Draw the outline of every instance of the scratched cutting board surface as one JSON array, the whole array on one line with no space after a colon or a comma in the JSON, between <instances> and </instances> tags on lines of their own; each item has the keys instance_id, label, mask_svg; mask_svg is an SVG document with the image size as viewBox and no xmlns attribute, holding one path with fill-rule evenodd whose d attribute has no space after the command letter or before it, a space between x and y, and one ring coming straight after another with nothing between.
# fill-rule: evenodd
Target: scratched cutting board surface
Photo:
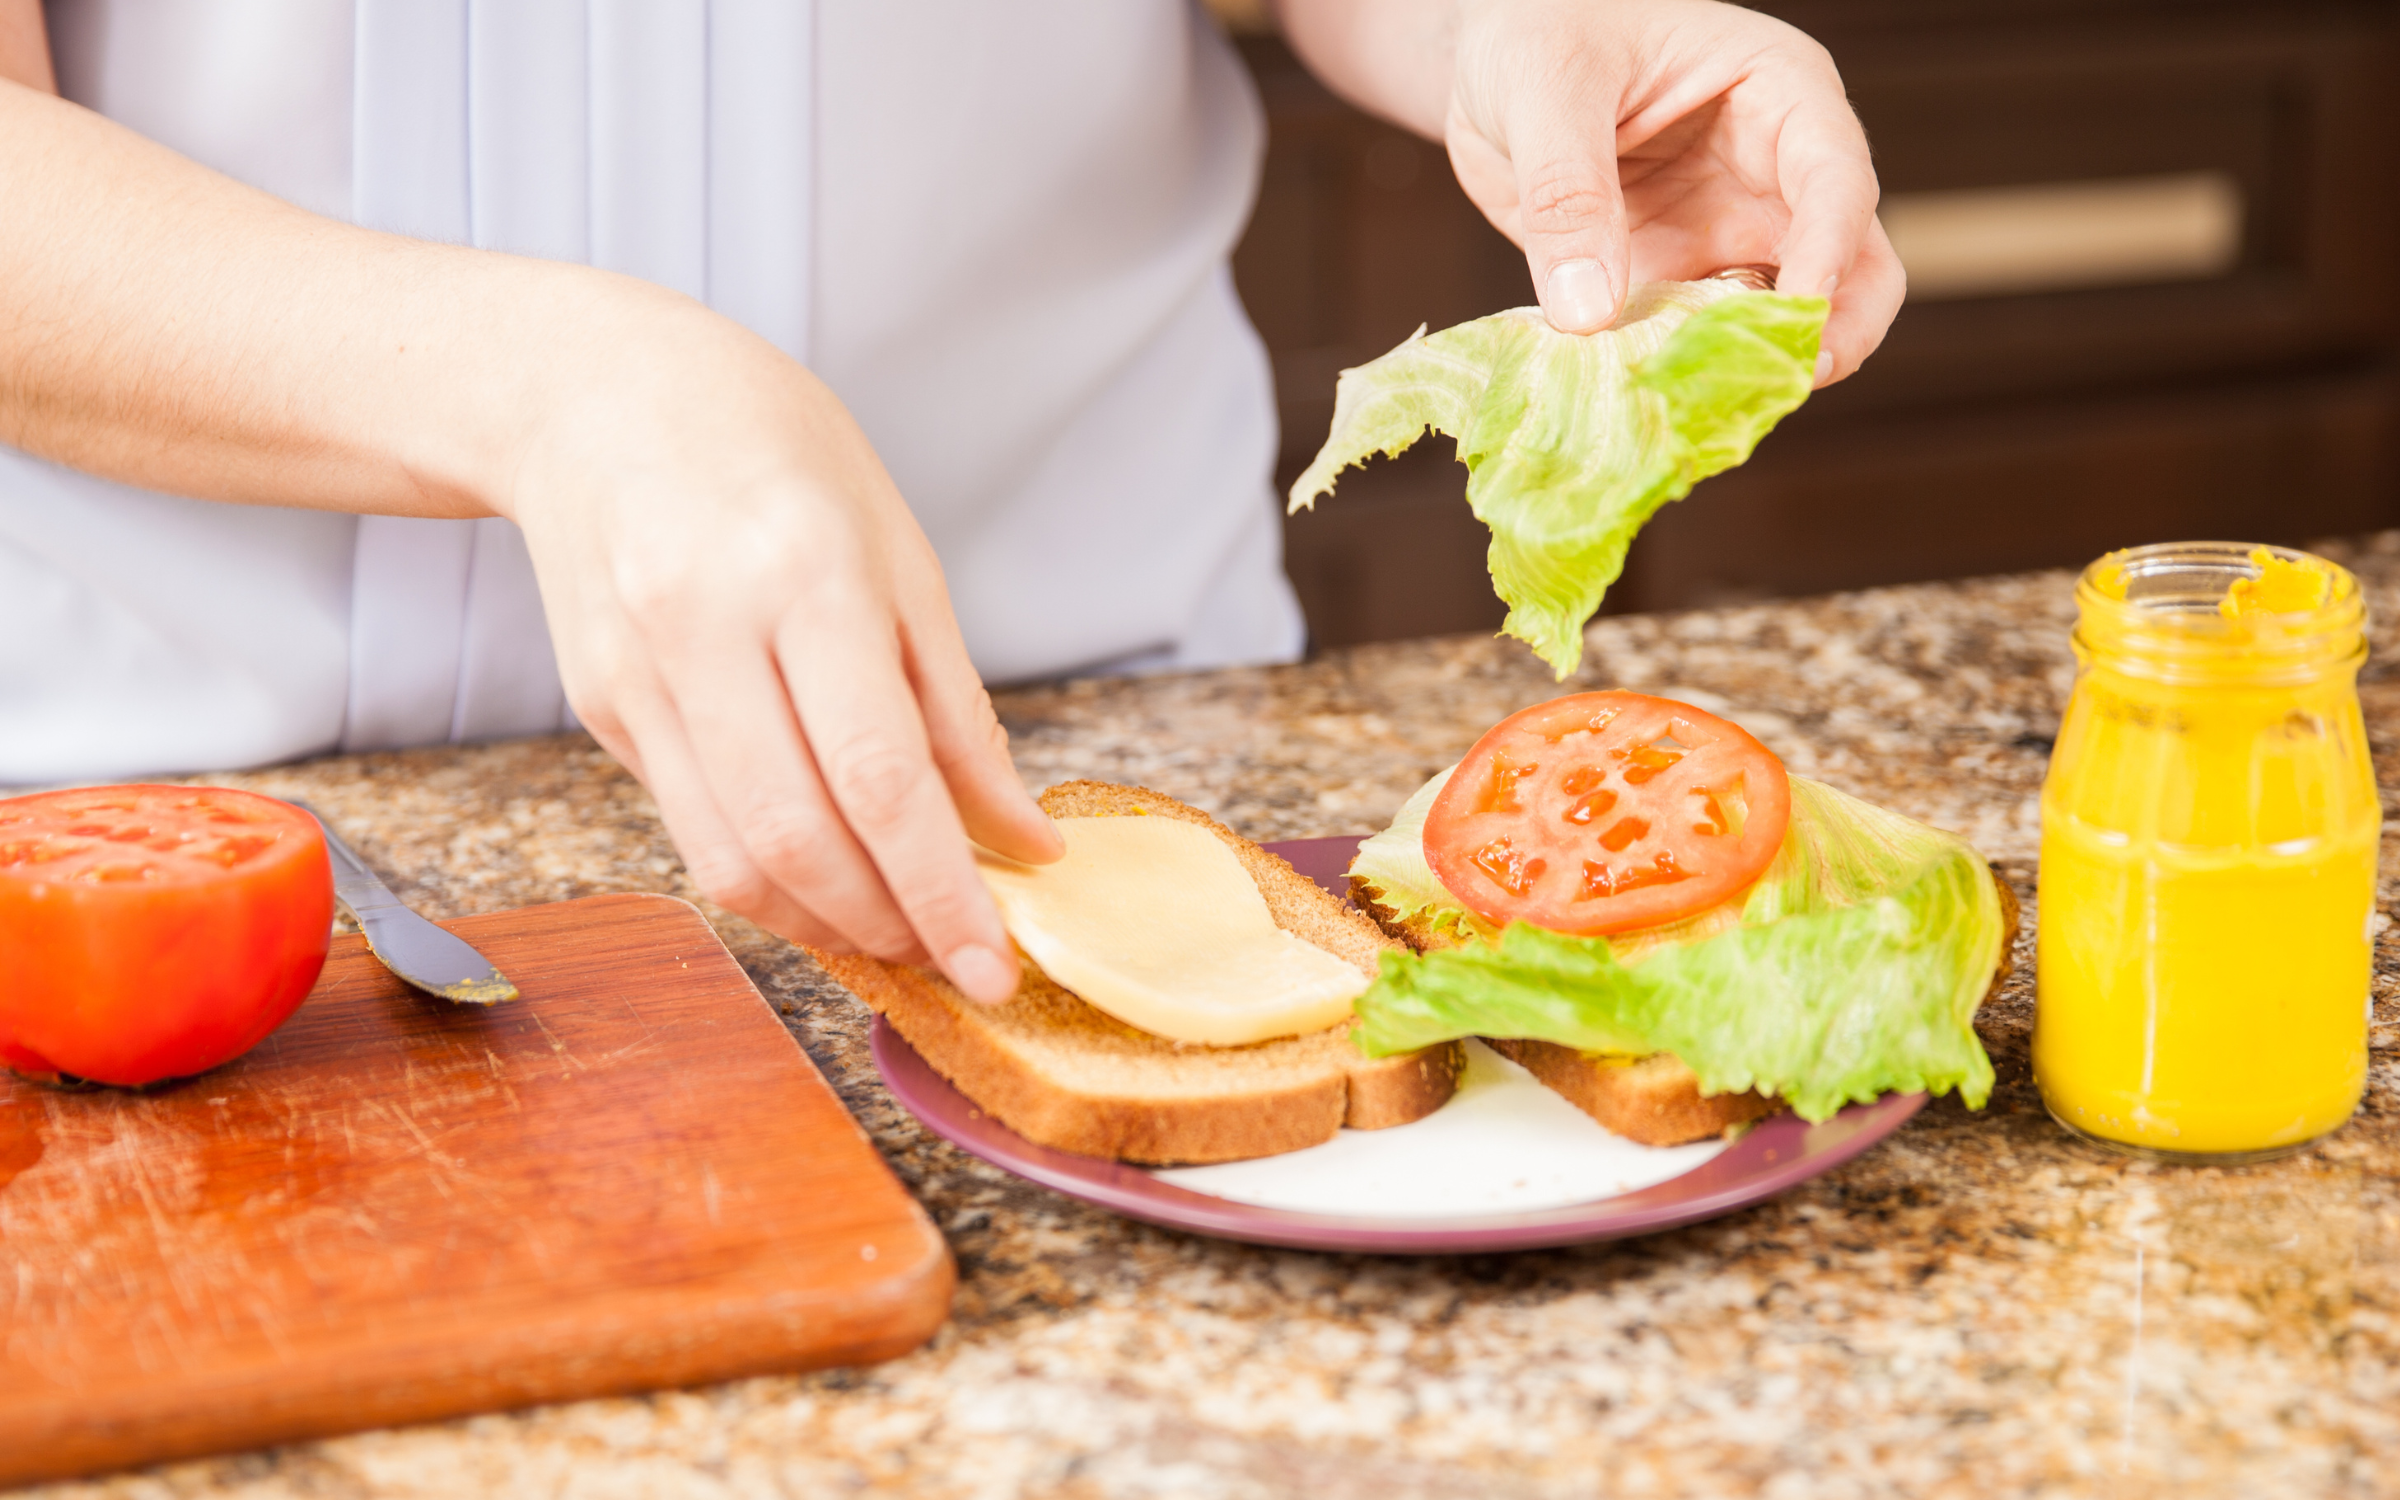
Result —
<instances>
[{"instance_id":1,"label":"scratched cutting board surface","mask_svg":"<svg viewBox=\"0 0 2400 1500\"><path fill-rule=\"evenodd\" d=\"M391 979L356 937L341 937L309 1002L252 1054L210 1074L149 1093L55 1091L0 1075L0 1484L468 1412L888 1357L924 1341L945 1317L955 1274L945 1246L696 910L669 897L619 895L517 910L448 923L520 984L522 1000L486 1010L434 1002Z\"/></svg>"}]
</instances>

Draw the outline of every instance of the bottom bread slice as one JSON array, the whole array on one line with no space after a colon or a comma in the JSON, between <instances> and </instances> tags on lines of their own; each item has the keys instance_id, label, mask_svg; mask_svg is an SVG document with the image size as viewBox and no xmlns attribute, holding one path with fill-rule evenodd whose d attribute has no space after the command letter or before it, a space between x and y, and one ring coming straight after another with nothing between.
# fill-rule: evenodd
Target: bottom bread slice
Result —
<instances>
[{"instance_id":1,"label":"bottom bread slice","mask_svg":"<svg viewBox=\"0 0 2400 1500\"><path fill-rule=\"evenodd\" d=\"M1487 1046L1525 1067L1539 1080L1613 1133L1645 1145L1673 1145L1699 1140L1783 1109L1782 1101L1752 1091L1703 1096L1695 1073L1677 1057L1666 1052L1637 1057L1586 1054L1569 1047L1541 1040L1484 1038Z\"/></svg>"},{"instance_id":2,"label":"bottom bread slice","mask_svg":"<svg viewBox=\"0 0 2400 1500\"><path fill-rule=\"evenodd\" d=\"M1329 1141L1342 1126L1369 1130L1407 1123L1438 1109L1454 1091L1462 1057L1455 1043L1390 1058L1369 1060L1358 1053L1345 1026L1236 1048L1172 1043L1123 1024L1066 991L1029 964L1019 994L1000 1005L977 1005L932 971L860 957L819 957L829 973L890 1023L930 1065L977 1105L1027 1139L1056 1149L1146 1164L1197 1164L1278 1154Z\"/></svg>"}]
</instances>

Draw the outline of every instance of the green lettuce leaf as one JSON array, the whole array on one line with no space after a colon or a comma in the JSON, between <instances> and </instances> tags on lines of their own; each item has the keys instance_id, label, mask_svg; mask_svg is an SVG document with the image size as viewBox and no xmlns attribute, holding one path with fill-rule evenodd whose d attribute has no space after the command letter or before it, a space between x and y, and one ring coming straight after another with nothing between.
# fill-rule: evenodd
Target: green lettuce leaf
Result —
<instances>
[{"instance_id":1,"label":"green lettuce leaf","mask_svg":"<svg viewBox=\"0 0 2400 1500\"><path fill-rule=\"evenodd\" d=\"M1401 923L1422 919L1435 929L1485 937L1495 936L1499 930L1458 903L1432 871L1422 852L1423 830L1433 803L1456 767L1438 773L1406 801L1386 829L1362 842L1348 873L1372 884L1375 901Z\"/></svg>"},{"instance_id":2,"label":"green lettuce leaf","mask_svg":"<svg viewBox=\"0 0 2400 1500\"><path fill-rule=\"evenodd\" d=\"M1377 455L1396 455L1432 429L1453 437L1470 472L1467 500L1493 534L1487 561L1498 595L1511 606L1502 631L1526 642L1564 679L1580 662L1583 628L1621 570L1631 538L1661 505L1685 496L1697 481L1744 461L1767 431L1808 396L1827 306L1825 299L1745 290L1730 281L1651 283L1633 290L1615 326L1587 337L1557 333L1536 309L1514 309L1426 336L1422 327L1400 347L1339 377L1332 428L1321 452L1289 492L1294 512L1331 491L1341 470Z\"/></svg>"},{"instance_id":3,"label":"green lettuce leaf","mask_svg":"<svg viewBox=\"0 0 2400 1500\"><path fill-rule=\"evenodd\" d=\"M1513 923L1494 940L1419 955L1386 953L1378 980L1358 1001L1361 1049L1378 1057L1464 1036L1539 1038L1586 1051L1637 1055L1671 1051L1693 1069L1705 1094L1756 1089L1783 1098L1811 1122L1889 1091L1959 1092L1972 1107L1983 1106L1994 1075L1970 1022L1999 960L2005 917L1983 860L1963 840L1794 776L1791 825L1775 861L1751 888L1732 902L1665 928L1616 938L1580 938ZM1426 894L1394 845L1379 850L1370 879ZM1415 865L1437 891L1419 845Z\"/></svg>"}]
</instances>

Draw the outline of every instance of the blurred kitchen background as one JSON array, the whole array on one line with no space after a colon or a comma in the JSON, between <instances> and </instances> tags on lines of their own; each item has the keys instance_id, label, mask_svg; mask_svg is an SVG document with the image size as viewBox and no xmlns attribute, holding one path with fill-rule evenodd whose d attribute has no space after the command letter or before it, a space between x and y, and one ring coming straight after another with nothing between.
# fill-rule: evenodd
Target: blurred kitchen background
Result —
<instances>
[{"instance_id":1,"label":"blurred kitchen background","mask_svg":"<svg viewBox=\"0 0 2400 1500\"><path fill-rule=\"evenodd\" d=\"M1832 50L1874 146L1887 228L1911 274L1910 300L1877 357L1782 424L1750 462L1664 510L1636 544L1608 611L1671 608L2081 562L2117 545L2203 536L2289 541L2400 524L2400 212L2400 3L2321 0L1783 0L1755 6L1800 25ZM1284 434L1279 480L1288 485L1325 436L1337 372L1387 350L1422 322L1435 328L1534 300L1521 254L1481 219L1452 179L1442 150L1348 108L1312 80L1264 20L1263 4L1220 0L1265 101L1272 131L1260 204L1234 262L1241 291L1273 355ZM1429 439L1403 458L1350 473L1337 496L1287 522L1288 563L1319 646L1496 627L1501 617L1448 439Z\"/></svg>"}]
</instances>

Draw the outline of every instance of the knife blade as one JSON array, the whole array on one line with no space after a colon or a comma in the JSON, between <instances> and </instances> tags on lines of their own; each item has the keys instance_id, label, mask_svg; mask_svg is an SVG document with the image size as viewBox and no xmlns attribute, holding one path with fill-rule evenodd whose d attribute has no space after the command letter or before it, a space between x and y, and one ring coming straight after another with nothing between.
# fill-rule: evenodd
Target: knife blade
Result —
<instances>
[{"instance_id":1,"label":"knife blade","mask_svg":"<svg viewBox=\"0 0 2400 1500\"><path fill-rule=\"evenodd\" d=\"M321 813L302 801L286 799L316 820L324 833L331 861L337 902L357 922L374 956L396 976L420 990L461 1004L490 1005L518 999L518 989L472 946L405 906L338 836Z\"/></svg>"}]
</instances>

